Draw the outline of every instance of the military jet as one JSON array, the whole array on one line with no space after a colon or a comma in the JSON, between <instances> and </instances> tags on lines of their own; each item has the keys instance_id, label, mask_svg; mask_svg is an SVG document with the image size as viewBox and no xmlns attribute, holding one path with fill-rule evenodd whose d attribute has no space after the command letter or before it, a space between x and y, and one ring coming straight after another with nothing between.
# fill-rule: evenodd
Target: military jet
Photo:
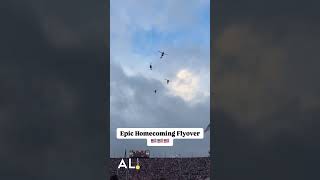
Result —
<instances>
[{"instance_id":1,"label":"military jet","mask_svg":"<svg viewBox=\"0 0 320 180\"><path fill-rule=\"evenodd\" d=\"M158 90L154 90L155 95L157 91Z\"/></svg>"},{"instance_id":2,"label":"military jet","mask_svg":"<svg viewBox=\"0 0 320 180\"><path fill-rule=\"evenodd\" d=\"M159 51L159 53L161 53L160 59L161 58L165 55L169 55L163 52L165 51Z\"/></svg>"},{"instance_id":3,"label":"military jet","mask_svg":"<svg viewBox=\"0 0 320 180\"><path fill-rule=\"evenodd\" d=\"M152 65L151 63L149 67L150 69L151 71L152 69Z\"/></svg>"},{"instance_id":4,"label":"military jet","mask_svg":"<svg viewBox=\"0 0 320 180\"><path fill-rule=\"evenodd\" d=\"M168 85L170 81L169 79L165 79L167 83Z\"/></svg>"}]
</instances>

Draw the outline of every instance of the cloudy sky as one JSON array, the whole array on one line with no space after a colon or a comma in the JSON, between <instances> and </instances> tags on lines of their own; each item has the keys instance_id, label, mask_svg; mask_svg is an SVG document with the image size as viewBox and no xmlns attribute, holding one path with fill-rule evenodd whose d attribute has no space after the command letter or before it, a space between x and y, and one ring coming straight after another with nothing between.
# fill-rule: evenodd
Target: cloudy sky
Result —
<instances>
[{"instance_id":1,"label":"cloudy sky","mask_svg":"<svg viewBox=\"0 0 320 180\"><path fill-rule=\"evenodd\" d=\"M110 28L111 33L110 40L110 74L111 78L110 85L110 108L111 116L110 129L111 156L122 156L125 149L150 149L152 154L160 156L180 154L186 156L207 155L209 148L209 134L206 135L204 140L185 140L175 141L173 147L159 148L146 147L146 140L116 140L116 128L133 127L184 127L205 128L210 120L209 114L210 110L210 67L210 0L193 0L189 1L177 0L155 0L151 1L147 0L140 1L130 0L112 0L110 4ZM158 50L164 51L168 54L160 62ZM171 79L167 86L164 79ZM150 62L153 66L153 71L149 70ZM158 90L157 94L152 93L154 89Z\"/></svg>"}]
</instances>

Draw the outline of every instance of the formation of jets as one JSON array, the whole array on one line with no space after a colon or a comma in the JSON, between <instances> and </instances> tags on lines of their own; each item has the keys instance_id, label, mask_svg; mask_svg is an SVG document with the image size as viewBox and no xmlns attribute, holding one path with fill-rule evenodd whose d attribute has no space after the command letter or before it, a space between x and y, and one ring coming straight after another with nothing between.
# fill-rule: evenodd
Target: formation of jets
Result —
<instances>
[{"instance_id":1,"label":"formation of jets","mask_svg":"<svg viewBox=\"0 0 320 180\"><path fill-rule=\"evenodd\" d=\"M163 55L169 55L167 54L163 51L159 51L160 55L160 59L161 59L165 56ZM205 127L204 133L205 133L210 130L210 122L206 128ZM169 84L170 80L168 79L163 79L165 80L167 85ZM152 65L151 63L149 67L150 69L151 71L152 69ZM154 91L155 95L157 93L157 89L155 89ZM210 154L210 151L209 152Z\"/></svg>"},{"instance_id":2,"label":"formation of jets","mask_svg":"<svg viewBox=\"0 0 320 180\"><path fill-rule=\"evenodd\" d=\"M159 51L161 50L157 51L160 53L160 58L161 60L164 56L165 55L169 55L167 54L163 51ZM153 69L152 65L150 62L149 69L152 70ZM166 83L169 84L170 80L169 79L165 79ZM154 91L155 95L157 92L156 88Z\"/></svg>"}]
</instances>

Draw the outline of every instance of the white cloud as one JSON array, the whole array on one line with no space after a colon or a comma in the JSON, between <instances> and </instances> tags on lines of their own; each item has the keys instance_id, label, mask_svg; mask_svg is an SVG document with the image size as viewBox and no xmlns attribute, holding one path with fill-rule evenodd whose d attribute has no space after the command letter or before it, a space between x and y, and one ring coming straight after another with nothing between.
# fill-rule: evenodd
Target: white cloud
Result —
<instances>
[{"instance_id":1,"label":"white cloud","mask_svg":"<svg viewBox=\"0 0 320 180\"><path fill-rule=\"evenodd\" d=\"M199 77L189 71L190 70L183 69L177 73L175 78L172 82L171 86L169 86L170 91L173 95L178 96L182 98L186 101L192 101L195 97L198 90L199 81Z\"/></svg>"},{"instance_id":2,"label":"white cloud","mask_svg":"<svg viewBox=\"0 0 320 180\"><path fill-rule=\"evenodd\" d=\"M177 72L177 73L175 77L172 82L172 84L169 88L170 94L180 97L191 105L193 105L207 100L210 98L210 94L209 89L210 91L210 86L208 78L204 78L206 77L204 76L209 74L205 74L197 73L193 72L188 69L182 69Z\"/></svg>"},{"instance_id":3,"label":"white cloud","mask_svg":"<svg viewBox=\"0 0 320 180\"><path fill-rule=\"evenodd\" d=\"M146 145L144 141L126 141L125 145L119 145L120 141L115 138L115 131L112 131L119 127L175 127L179 128L196 127L205 128L210 120L209 115L210 113L209 98L191 106L179 96L172 96L165 93L166 89L163 83L157 80L148 79L142 76L137 75L133 76L127 76L121 67L111 63L111 76L113 77L111 80L111 99L110 104L111 112L111 135L110 133L112 152L114 153L118 151L122 152L125 147L124 146L131 148L137 147L142 148L146 148ZM174 142L178 144L172 148L176 151L180 151L182 155L185 148L188 147L188 151L192 151L204 154L207 153L207 149L209 148L209 139L203 139L205 140L193 141ZM188 72L183 72L179 74L179 78L188 77ZM200 144L204 148L190 149L195 144ZM153 87L157 87L159 92L156 96L153 92ZM160 150L163 151L167 151L169 156L171 148Z\"/></svg>"}]
</instances>

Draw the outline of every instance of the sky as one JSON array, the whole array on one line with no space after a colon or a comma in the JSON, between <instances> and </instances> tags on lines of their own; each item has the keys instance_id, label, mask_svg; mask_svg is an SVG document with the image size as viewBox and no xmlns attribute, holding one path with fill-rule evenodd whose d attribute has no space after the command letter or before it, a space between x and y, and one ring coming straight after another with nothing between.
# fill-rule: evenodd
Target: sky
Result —
<instances>
[{"instance_id":1,"label":"sky","mask_svg":"<svg viewBox=\"0 0 320 180\"><path fill-rule=\"evenodd\" d=\"M210 0L193 0L189 1L177 0L162 1L158 0L148 1L121 0L119 1L111 0L110 5L110 90L110 110L111 118L110 127L111 157L123 155L125 149L150 149L154 156L173 156L179 154L183 156L207 156L209 149L209 132L203 140L176 140L173 147L146 147L146 140L116 140L116 128L141 127L161 127L182 128L187 127L204 128L209 124L210 99ZM165 51L168 55L161 60L159 51ZM170 84L166 84L164 79L170 79ZM151 63L154 70L148 70ZM157 88L157 94L152 93Z\"/></svg>"}]
</instances>

